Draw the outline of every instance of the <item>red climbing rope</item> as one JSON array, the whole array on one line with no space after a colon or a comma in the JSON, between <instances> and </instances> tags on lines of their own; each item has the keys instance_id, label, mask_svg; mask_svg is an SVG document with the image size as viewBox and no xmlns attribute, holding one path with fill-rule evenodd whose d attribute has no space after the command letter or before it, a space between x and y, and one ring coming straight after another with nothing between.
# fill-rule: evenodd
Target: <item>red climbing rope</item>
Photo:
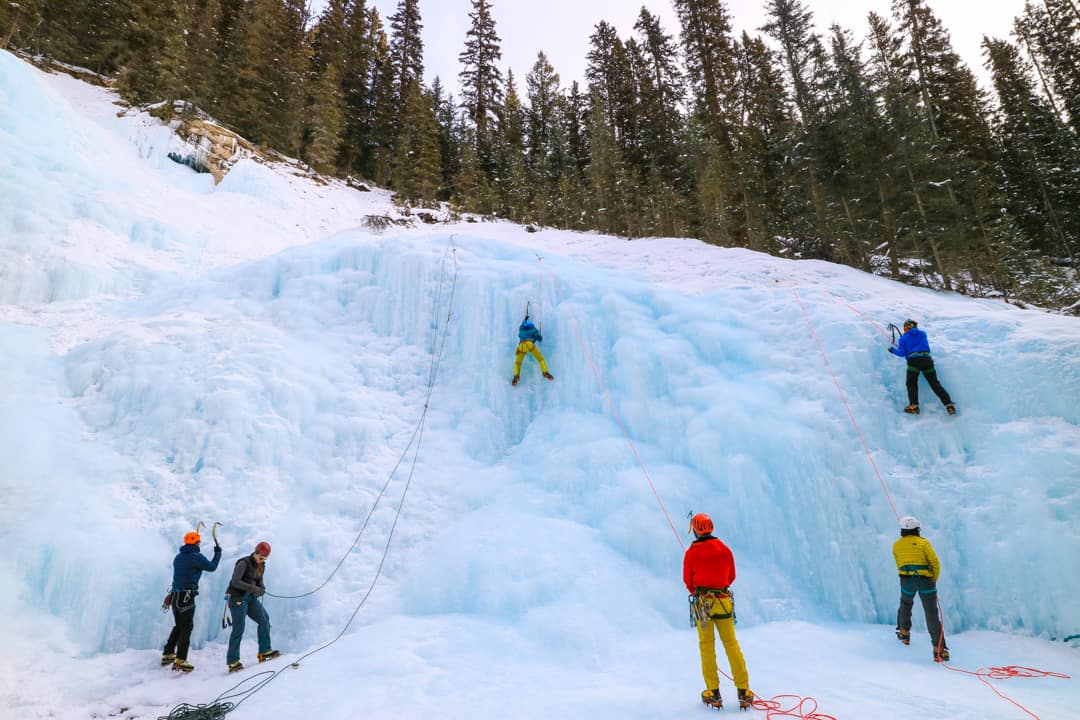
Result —
<instances>
[{"instance_id":1,"label":"red climbing rope","mask_svg":"<svg viewBox=\"0 0 1080 720\"><path fill-rule=\"evenodd\" d=\"M827 354L798 292L798 288L792 288L792 292L803 314L806 323L829 372L832 378L837 391L859 438L869 462L896 517L899 522L900 515L893 500L862 431L855 417L851 407L841 386L838 378L832 367Z\"/></svg>"}]
</instances>

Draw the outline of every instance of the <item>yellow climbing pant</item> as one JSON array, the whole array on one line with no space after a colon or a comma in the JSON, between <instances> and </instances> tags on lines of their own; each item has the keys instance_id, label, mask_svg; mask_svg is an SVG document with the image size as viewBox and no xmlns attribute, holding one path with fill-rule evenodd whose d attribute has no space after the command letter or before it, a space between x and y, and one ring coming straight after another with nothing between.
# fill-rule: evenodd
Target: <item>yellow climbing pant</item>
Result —
<instances>
[{"instance_id":1,"label":"yellow climbing pant","mask_svg":"<svg viewBox=\"0 0 1080 720\"><path fill-rule=\"evenodd\" d=\"M711 619L697 625L703 677L707 689L719 689L719 677L716 659L714 627L722 642L729 664L736 689L748 689L748 675L742 652L736 637L733 615L733 600L729 597L713 599L710 615L727 615L725 618Z\"/></svg>"},{"instance_id":2,"label":"yellow climbing pant","mask_svg":"<svg viewBox=\"0 0 1080 720\"><path fill-rule=\"evenodd\" d=\"M519 376L522 363L526 354L530 354L536 359L539 364L541 371L546 374L548 370L545 359L533 341L527 340L519 343L515 353L514 375Z\"/></svg>"}]
</instances>

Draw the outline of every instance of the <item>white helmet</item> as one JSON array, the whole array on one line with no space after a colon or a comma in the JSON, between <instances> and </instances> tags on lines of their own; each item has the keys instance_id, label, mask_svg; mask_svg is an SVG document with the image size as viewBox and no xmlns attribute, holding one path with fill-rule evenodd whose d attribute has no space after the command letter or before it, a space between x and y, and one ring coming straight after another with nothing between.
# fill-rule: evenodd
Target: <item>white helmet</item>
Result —
<instances>
[{"instance_id":1,"label":"white helmet","mask_svg":"<svg viewBox=\"0 0 1080 720\"><path fill-rule=\"evenodd\" d=\"M914 517L910 516L906 516L900 519L900 528L903 530L914 530L920 528L920 522Z\"/></svg>"}]
</instances>

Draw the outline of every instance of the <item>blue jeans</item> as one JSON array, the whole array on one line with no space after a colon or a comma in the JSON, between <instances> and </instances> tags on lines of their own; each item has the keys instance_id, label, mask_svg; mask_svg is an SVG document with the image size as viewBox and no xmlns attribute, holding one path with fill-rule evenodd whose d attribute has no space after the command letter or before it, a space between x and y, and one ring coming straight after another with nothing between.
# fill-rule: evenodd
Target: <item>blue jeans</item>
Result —
<instances>
[{"instance_id":1,"label":"blue jeans","mask_svg":"<svg viewBox=\"0 0 1080 720\"><path fill-rule=\"evenodd\" d=\"M259 626L257 631L259 654L271 651L270 628L269 617L258 598L252 595L245 595L241 600L230 598L229 606L232 622L232 629L228 645L227 658L228 665L240 659L240 646L245 627L246 618L250 617Z\"/></svg>"}]
</instances>

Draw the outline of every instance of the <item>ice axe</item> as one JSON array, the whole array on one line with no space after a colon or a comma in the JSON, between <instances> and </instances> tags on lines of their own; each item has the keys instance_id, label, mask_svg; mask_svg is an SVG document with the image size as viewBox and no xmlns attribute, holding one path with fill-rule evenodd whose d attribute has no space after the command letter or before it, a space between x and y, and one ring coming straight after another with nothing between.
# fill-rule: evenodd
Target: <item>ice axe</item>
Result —
<instances>
[{"instance_id":1,"label":"ice axe","mask_svg":"<svg viewBox=\"0 0 1080 720\"><path fill-rule=\"evenodd\" d=\"M212 526L211 534L214 541L215 547L219 547L220 545L216 535L216 530L218 526L222 526L224 524L220 522L214 522Z\"/></svg>"}]
</instances>

